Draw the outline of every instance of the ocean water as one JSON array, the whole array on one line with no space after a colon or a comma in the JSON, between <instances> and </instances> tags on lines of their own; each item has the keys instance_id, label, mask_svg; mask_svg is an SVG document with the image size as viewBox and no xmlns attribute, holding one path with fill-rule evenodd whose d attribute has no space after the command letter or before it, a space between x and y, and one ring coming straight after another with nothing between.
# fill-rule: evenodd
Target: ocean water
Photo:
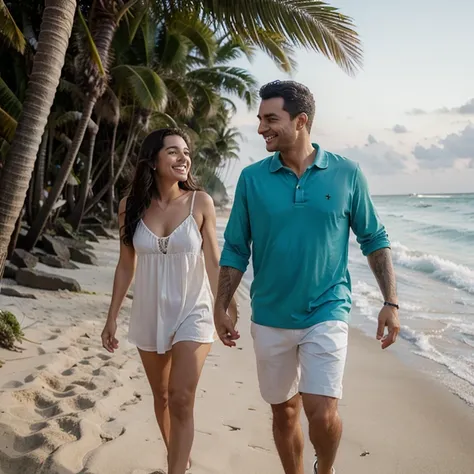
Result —
<instances>
[{"instance_id":1,"label":"ocean water","mask_svg":"<svg viewBox=\"0 0 474 474\"><path fill-rule=\"evenodd\" d=\"M408 363L412 363L436 377L452 391L474 407L474 194L446 195L375 196L374 201L392 243L392 254L396 272L400 304L401 338L395 349ZM382 299L375 280L367 264L367 260L361 253L353 235L350 237L349 265L353 286L353 307L350 323L374 337L378 312L381 307ZM220 220L218 224L219 241L222 246L225 221ZM243 280L247 288L252 278L251 267Z\"/></svg>"}]
</instances>

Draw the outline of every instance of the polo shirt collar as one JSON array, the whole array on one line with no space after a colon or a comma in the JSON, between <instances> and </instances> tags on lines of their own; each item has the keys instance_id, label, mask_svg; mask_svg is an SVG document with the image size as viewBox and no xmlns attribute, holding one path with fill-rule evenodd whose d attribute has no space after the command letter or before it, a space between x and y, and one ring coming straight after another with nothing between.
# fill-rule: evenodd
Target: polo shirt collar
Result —
<instances>
[{"instance_id":1,"label":"polo shirt collar","mask_svg":"<svg viewBox=\"0 0 474 474\"><path fill-rule=\"evenodd\" d=\"M316 143L312 143L313 148L317 150L316 156L313 162L309 167L310 168L316 167L320 169L326 169L328 165L328 159L324 150ZM276 172L282 168L284 168L280 158L280 152L276 152L273 156L271 160L270 167L270 172Z\"/></svg>"}]
</instances>

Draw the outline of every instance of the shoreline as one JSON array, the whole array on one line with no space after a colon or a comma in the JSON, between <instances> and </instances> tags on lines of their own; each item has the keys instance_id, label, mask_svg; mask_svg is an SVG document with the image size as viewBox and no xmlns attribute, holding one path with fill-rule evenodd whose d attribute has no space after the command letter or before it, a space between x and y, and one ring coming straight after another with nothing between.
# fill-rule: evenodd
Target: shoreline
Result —
<instances>
[{"instance_id":1,"label":"shoreline","mask_svg":"<svg viewBox=\"0 0 474 474\"><path fill-rule=\"evenodd\" d=\"M100 336L111 295L113 275L118 255L118 241L101 239L100 244L93 244L100 266L79 265L80 270L55 270L38 264L38 269L76 278L84 289L83 293L55 292L24 289L38 298L32 301L0 295L0 308L13 311L24 324L26 337L41 344L23 343L23 354L0 349L0 359L7 362L0 370L0 474L35 474L44 462L48 467L47 473L130 474L149 474L157 469L165 469L165 452L152 410L152 397L135 348L125 340L131 300L126 299L119 320L120 351L111 356L100 347ZM474 463L474 453L471 446L474 435L474 411L439 382L403 362L394 351L381 351L378 341L351 327L343 397L339 406L345 428L336 465L338 473L365 474L369 473L400 474L470 474ZM245 289L240 288L241 310L239 325L241 336L237 349L228 349L216 341L205 364L196 399L196 423L192 474L253 473L282 472L271 435L270 409L262 400L258 390L252 341L249 333L250 315ZM311 473L312 450L306 438L305 472Z\"/></svg>"}]
</instances>

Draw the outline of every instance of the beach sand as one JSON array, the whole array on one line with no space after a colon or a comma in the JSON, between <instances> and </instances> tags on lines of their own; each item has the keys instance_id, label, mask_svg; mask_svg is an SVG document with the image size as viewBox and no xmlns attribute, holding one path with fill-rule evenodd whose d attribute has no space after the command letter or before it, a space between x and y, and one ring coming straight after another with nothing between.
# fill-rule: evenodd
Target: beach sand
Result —
<instances>
[{"instance_id":1,"label":"beach sand","mask_svg":"<svg viewBox=\"0 0 474 474\"><path fill-rule=\"evenodd\" d=\"M26 337L41 344L24 343L22 354L0 349L0 359L7 362L0 370L0 474L149 474L162 468L166 473L165 451L153 413L151 394L135 348L125 340L131 299L126 299L119 321L120 350L111 356L101 348L100 335L110 300L113 276L118 256L118 241L101 240L95 247L100 267L81 265L79 270L55 270L38 264L39 269L76 278L87 293L49 292L24 289L37 296L36 301L0 296L0 308L15 312L25 328ZM377 342L352 329L341 411L345 429L336 466L338 474L472 474L474 470L474 411L435 380L405 365L391 350L381 351ZM192 474L283 474L272 439L270 410L259 396L252 343L249 333L249 304L242 291L240 295L242 311L239 327L242 336L236 349L229 349L216 342L207 360L197 392ZM307 474L311 473L312 449L307 441L305 456Z\"/></svg>"}]
</instances>

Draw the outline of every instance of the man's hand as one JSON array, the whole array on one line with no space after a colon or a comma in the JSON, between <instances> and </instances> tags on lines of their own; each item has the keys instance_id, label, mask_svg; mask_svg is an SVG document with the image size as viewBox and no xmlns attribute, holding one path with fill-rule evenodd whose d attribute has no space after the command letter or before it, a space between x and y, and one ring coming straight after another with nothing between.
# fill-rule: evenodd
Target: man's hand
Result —
<instances>
[{"instance_id":1,"label":"man's hand","mask_svg":"<svg viewBox=\"0 0 474 474\"><path fill-rule=\"evenodd\" d=\"M232 347L236 346L235 340L240 339L240 334L236 331L235 327L235 323L232 319L223 308L215 308L214 313L214 322L215 326L218 336L225 346Z\"/></svg>"},{"instance_id":2,"label":"man's hand","mask_svg":"<svg viewBox=\"0 0 474 474\"><path fill-rule=\"evenodd\" d=\"M381 348L385 349L394 343L400 331L400 324L398 316L398 311L396 308L389 306L384 306L380 312L378 318L378 323L376 339L381 341ZM384 336L385 326L388 330L388 334Z\"/></svg>"}]
</instances>

